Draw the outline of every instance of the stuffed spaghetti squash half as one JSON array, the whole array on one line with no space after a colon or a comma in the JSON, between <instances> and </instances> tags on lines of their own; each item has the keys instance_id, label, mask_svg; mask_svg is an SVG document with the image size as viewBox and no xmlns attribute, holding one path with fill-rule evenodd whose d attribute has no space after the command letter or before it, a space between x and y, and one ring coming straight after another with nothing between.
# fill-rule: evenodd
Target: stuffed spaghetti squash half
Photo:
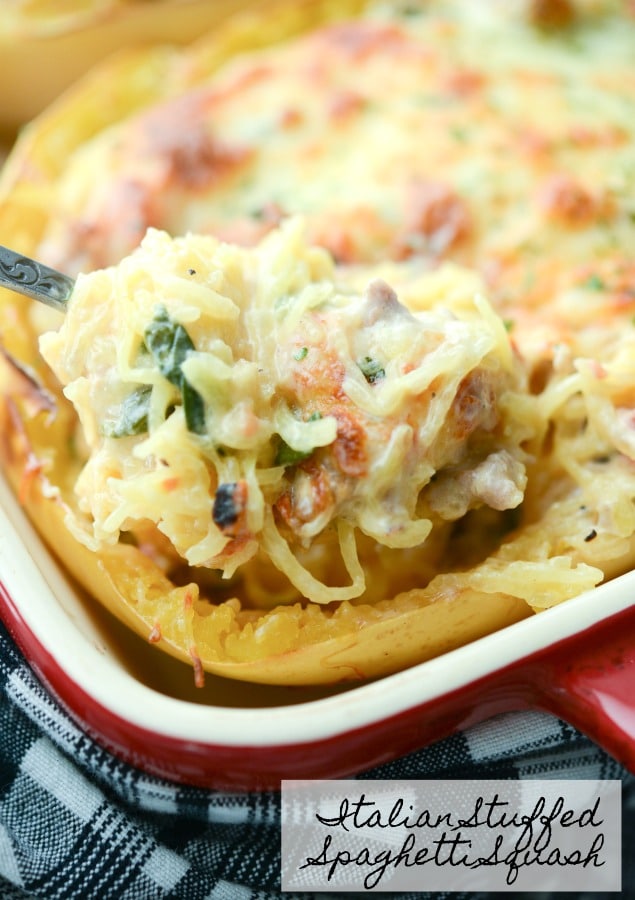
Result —
<instances>
[{"instance_id":1,"label":"stuffed spaghetti squash half","mask_svg":"<svg viewBox=\"0 0 635 900\"><path fill-rule=\"evenodd\" d=\"M305 2L258 5L183 51L166 46L127 52L101 65L24 130L5 168L1 184L0 241L77 277L65 316L5 293L2 297L2 464L27 511L58 557L89 592L146 640L193 665L199 683L206 672L272 684L316 684L374 677L410 666L584 592L632 567L635 529L635 262L635 132L635 19L615 2L460 3L447 0L401 4Z\"/></svg>"}]
</instances>

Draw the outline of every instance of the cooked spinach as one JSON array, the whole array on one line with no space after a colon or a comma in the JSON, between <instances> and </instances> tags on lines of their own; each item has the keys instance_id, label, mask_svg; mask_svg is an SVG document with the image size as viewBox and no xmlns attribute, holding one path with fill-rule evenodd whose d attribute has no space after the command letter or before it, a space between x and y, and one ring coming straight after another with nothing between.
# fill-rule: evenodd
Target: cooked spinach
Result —
<instances>
[{"instance_id":1,"label":"cooked spinach","mask_svg":"<svg viewBox=\"0 0 635 900\"><path fill-rule=\"evenodd\" d=\"M148 430L148 414L152 389L152 385L141 385L131 392L122 403L118 420L113 423L106 423L103 430L105 435L117 438L127 436L143 434Z\"/></svg>"},{"instance_id":2,"label":"cooked spinach","mask_svg":"<svg viewBox=\"0 0 635 900\"><path fill-rule=\"evenodd\" d=\"M152 322L146 327L144 335L145 343L162 375L174 385L181 388L183 380L181 366L190 351L195 350L194 345L184 327L172 321L165 307L159 307Z\"/></svg>"},{"instance_id":3,"label":"cooked spinach","mask_svg":"<svg viewBox=\"0 0 635 900\"><path fill-rule=\"evenodd\" d=\"M205 414L203 398L187 381L182 371L182 366L188 355L195 347L185 328L171 319L165 307L160 306L152 321L147 327L144 334L145 346L150 352L162 375L180 390L187 427L190 431L201 434L205 432Z\"/></svg>"},{"instance_id":4,"label":"cooked spinach","mask_svg":"<svg viewBox=\"0 0 635 900\"><path fill-rule=\"evenodd\" d=\"M187 427L189 431L199 434L205 433L205 408L203 399L199 393L183 378L181 390L182 396L184 413Z\"/></svg>"},{"instance_id":5,"label":"cooked spinach","mask_svg":"<svg viewBox=\"0 0 635 900\"><path fill-rule=\"evenodd\" d=\"M297 451L292 448L281 438L279 443L275 459L275 465L291 466L309 457L313 452L313 450L307 451Z\"/></svg>"}]
</instances>

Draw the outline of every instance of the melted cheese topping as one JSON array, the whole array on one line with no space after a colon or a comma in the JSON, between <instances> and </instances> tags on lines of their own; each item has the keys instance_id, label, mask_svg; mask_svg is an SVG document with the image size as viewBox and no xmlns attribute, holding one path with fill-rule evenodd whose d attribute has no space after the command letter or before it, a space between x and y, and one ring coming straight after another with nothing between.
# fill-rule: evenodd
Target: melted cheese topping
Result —
<instances>
[{"instance_id":1,"label":"melted cheese topping","mask_svg":"<svg viewBox=\"0 0 635 900\"><path fill-rule=\"evenodd\" d=\"M41 252L63 270L78 271L111 264L133 249L150 226L173 233L211 233L223 239L252 244L287 215L300 214L307 220L309 241L326 246L338 261L349 262L420 257L434 262L448 257L481 270L495 304L541 304L546 298L584 284L591 271L600 270L610 289L619 291L625 252L635 239L634 205L635 73L632 66L635 20L617 12L620 3L582 3L571 24L560 30L541 29L521 14L525 4L490 1L476 4L438 0L432 3L372 6L364 19L329 26L287 45L239 57L191 91L133 117L85 144L70 161L59 194L59 208Z\"/></svg>"},{"instance_id":2,"label":"melted cheese topping","mask_svg":"<svg viewBox=\"0 0 635 900\"><path fill-rule=\"evenodd\" d=\"M491 591L511 582L535 607L547 606L631 565L635 517L635 346L633 322L635 311L635 18L618 0L437 1L426 3L372 3L361 19L328 26L282 46L243 55L205 76L205 43L190 63L197 87L133 115L87 141L67 160L39 255L69 273L123 263L86 281L86 292L100 297L99 314L79 300L64 327L67 338L47 338L43 346L81 413L90 457L77 489L88 524L80 529L86 540L112 540L135 523L135 541L144 544L142 516L170 538L166 548L149 525L149 542L173 569L172 545L192 564L242 573L241 596L257 605L270 598L327 600L360 595L363 587L352 534L369 577L365 599L423 584L436 571L468 570L463 582ZM192 343L178 377L167 378L140 348L159 301ZM115 438L101 433L140 413L129 392L146 387L148 433ZM152 230L139 255L131 255L149 229L212 236L177 240ZM277 228L299 214L306 224L306 244L291 227ZM294 589L274 577L262 558L286 572ZM519 527L485 564L469 570L497 547L512 525ZM517 522L501 518L523 498ZM202 434L195 427L202 401L206 425ZM335 532L345 565L332 555Z\"/></svg>"}]
</instances>

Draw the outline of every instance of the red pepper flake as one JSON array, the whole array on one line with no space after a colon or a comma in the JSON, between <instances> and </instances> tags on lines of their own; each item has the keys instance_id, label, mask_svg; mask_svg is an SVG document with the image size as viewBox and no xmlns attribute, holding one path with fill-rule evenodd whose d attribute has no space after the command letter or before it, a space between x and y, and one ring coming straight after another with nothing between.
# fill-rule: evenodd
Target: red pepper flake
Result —
<instances>
[{"instance_id":1,"label":"red pepper flake","mask_svg":"<svg viewBox=\"0 0 635 900\"><path fill-rule=\"evenodd\" d=\"M343 121L350 118L363 109L366 104L365 98L356 92L349 90L340 90L333 98L329 106L329 115L332 120L337 121Z\"/></svg>"},{"instance_id":2,"label":"red pepper flake","mask_svg":"<svg viewBox=\"0 0 635 900\"><path fill-rule=\"evenodd\" d=\"M599 380L606 378L608 373L604 366L596 360L591 360L591 366L594 376Z\"/></svg>"},{"instance_id":3,"label":"red pepper flake","mask_svg":"<svg viewBox=\"0 0 635 900\"><path fill-rule=\"evenodd\" d=\"M203 688L205 683L205 675L201 660L197 652L195 645L191 645L189 649L189 654L192 660L194 669L194 679L195 687L199 688Z\"/></svg>"},{"instance_id":4,"label":"red pepper flake","mask_svg":"<svg viewBox=\"0 0 635 900\"><path fill-rule=\"evenodd\" d=\"M482 73L476 70L467 68L453 70L447 78L444 86L447 91L453 95L459 97L468 97L479 91L483 87L484 79Z\"/></svg>"},{"instance_id":5,"label":"red pepper flake","mask_svg":"<svg viewBox=\"0 0 635 900\"><path fill-rule=\"evenodd\" d=\"M161 627L159 622L156 622L153 627L148 636L148 641L151 643L157 643L161 640L162 636Z\"/></svg>"},{"instance_id":6,"label":"red pepper flake","mask_svg":"<svg viewBox=\"0 0 635 900\"><path fill-rule=\"evenodd\" d=\"M300 109L294 107L290 107L282 111L279 121L280 126L284 129L288 129L293 128L302 124L304 116Z\"/></svg>"}]
</instances>

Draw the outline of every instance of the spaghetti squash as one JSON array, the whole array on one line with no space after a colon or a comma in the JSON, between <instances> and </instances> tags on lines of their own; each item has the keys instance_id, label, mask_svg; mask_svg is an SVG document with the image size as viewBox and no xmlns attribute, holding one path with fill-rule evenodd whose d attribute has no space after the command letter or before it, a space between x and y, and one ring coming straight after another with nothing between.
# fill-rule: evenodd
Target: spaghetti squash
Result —
<instances>
[{"instance_id":1,"label":"spaghetti squash","mask_svg":"<svg viewBox=\"0 0 635 900\"><path fill-rule=\"evenodd\" d=\"M4 295L3 466L45 538L89 591L141 635L202 671L269 683L324 683L372 677L408 666L566 600L632 567L635 544L635 262L635 65L635 20L625 5L605 0L373 3L309 1L261 5L183 51L164 47L123 54L97 70L24 131L3 173L0 240L79 278L66 317Z\"/></svg>"}]
</instances>

